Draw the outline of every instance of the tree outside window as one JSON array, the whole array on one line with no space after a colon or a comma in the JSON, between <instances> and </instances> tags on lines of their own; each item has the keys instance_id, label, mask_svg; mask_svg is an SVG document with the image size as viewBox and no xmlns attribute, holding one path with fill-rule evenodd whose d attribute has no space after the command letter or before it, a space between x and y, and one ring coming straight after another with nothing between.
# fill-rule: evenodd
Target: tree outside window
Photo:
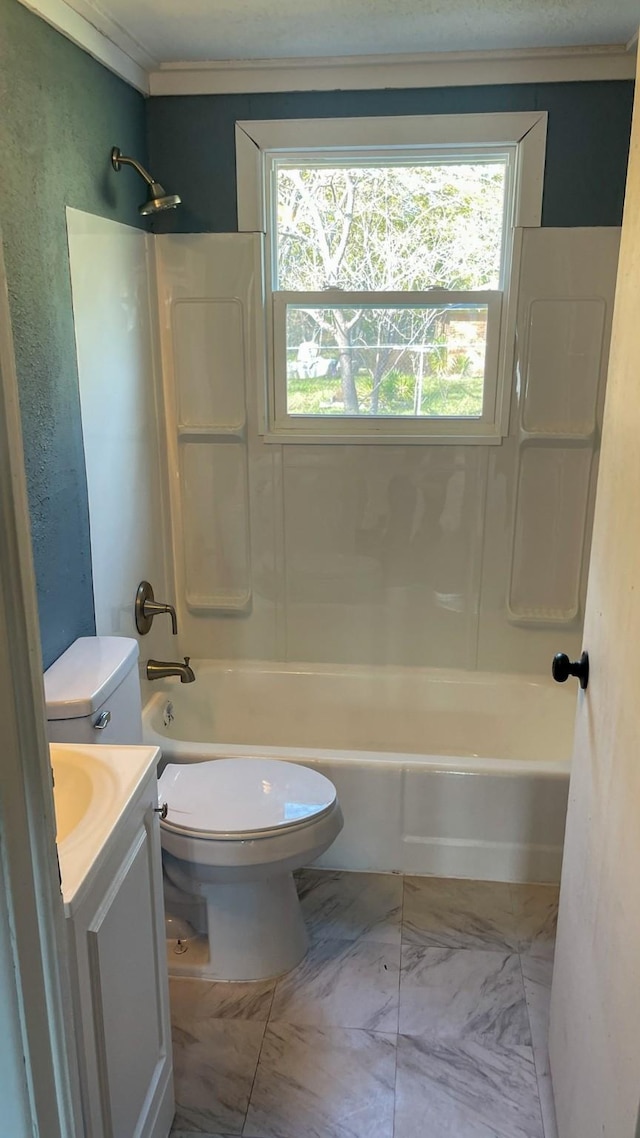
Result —
<instances>
[{"instance_id":1,"label":"tree outside window","mask_svg":"<svg viewBox=\"0 0 640 1138\"><path fill-rule=\"evenodd\" d=\"M309 416L382 416L478 418L482 415L489 308L476 294L500 288L505 220L506 161L502 158L460 160L373 164L278 163L276 169L277 257L275 289L288 294L286 321L286 370L287 414ZM385 305L384 293L395 293L393 304ZM355 305L348 294L359 294ZM326 293L319 304L316 294Z\"/></svg>"}]
</instances>

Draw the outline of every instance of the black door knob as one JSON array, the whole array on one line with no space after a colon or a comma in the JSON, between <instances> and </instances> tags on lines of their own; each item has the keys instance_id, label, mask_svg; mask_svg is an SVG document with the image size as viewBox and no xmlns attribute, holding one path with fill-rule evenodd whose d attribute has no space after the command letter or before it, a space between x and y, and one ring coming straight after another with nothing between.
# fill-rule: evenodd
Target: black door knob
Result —
<instances>
[{"instance_id":1,"label":"black door knob","mask_svg":"<svg viewBox=\"0 0 640 1138\"><path fill-rule=\"evenodd\" d=\"M555 681L559 683L564 683L571 676L578 678L582 689L586 689L588 684L589 676L589 659L587 651L583 651L579 661L570 661L569 657L563 653L559 653L554 656L552 664L552 674Z\"/></svg>"}]
</instances>

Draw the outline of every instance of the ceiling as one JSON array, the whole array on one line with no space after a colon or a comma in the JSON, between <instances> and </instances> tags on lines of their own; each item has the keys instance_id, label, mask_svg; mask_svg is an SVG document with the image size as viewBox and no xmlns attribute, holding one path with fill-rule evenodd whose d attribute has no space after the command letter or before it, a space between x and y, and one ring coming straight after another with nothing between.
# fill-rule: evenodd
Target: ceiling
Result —
<instances>
[{"instance_id":1,"label":"ceiling","mask_svg":"<svg viewBox=\"0 0 640 1138\"><path fill-rule=\"evenodd\" d=\"M627 44L640 24L640 0L312 0L192 0L98 0L66 0L71 7L89 18L95 27L125 32L121 40L132 39L155 64L181 61L275 59L296 57L482 51L606 44Z\"/></svg>"}]
</instances>

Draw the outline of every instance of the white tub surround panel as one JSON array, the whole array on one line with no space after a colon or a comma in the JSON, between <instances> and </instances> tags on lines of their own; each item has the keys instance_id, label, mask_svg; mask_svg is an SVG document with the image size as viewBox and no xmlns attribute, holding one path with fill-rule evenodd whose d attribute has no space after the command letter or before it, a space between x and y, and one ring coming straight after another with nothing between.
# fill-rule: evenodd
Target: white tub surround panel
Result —
<instances>
[{"instance_id":1,"label":"white tub surround panel","mask_svg":"<svg viewBox=\"0 0 640 1138\"><path fill-rule=\"evenodd\" d=\"M531 663L550 659L562 639L562 650L579 655L601 426L607 372L620 234L619 228L567 229L524 229L518 296L516 359L510 435L502 449L489 454L477 668L535 670Z\"/></svg>"},{"instance_id":2,"label":"white tub surround panel","mask_svg":"<svg viewBox=\"0 0 640 1138\"><path fill-rule=\"evenodd\" d=\"M434 664L471 668L475 667L482 542L481 520L484 508L488 447L295 446L283 446L283 498L286 658L341 662L410 665Z\"/></svg>"},{"instance_id":3,"label":"white tub surround panel","mask_svg":"<svg viewBox=\"0 0 640 1138\"><path fill-rule=\"evenodd\" d=\"M502 446L267 444L258 435L259 396L265 364L260 237L256 234L163 236L156 239L177 591L186 650L195 657L272 659L546 672L555 650L578 651L596 464L619 236L618 229L523 229L511 426Z\"/></svg>"},{"instance_id":4,"label":"white tub surround panel","mask_svg":"<svg viewBox=\"0 0 640 1138\"><path fill-rule=\"evenodd\" d=\"M560 868L576 693L545 679L428 669L365 668L314 665L242 664L199 661L195 665L198 682L186 688L172 681L160 685L144 712L145 741L161 747L165 763L196 762L227 756L260 756L295 761L323 772L335 785L345 820L344 830L318 864L330 867L516 881L558 881Z\"/></svg>"},{"instance_id":5,"label":"white tub surround panel","mask_svg":"<svg viewBox=\"0 0 640 1138\"><path fill-rule=\"evenodd\" d=\"M235 296L240 282L229 264L228 297L213 295L209 298L174 300L171 312L174 353L175 408L180 479L180 515L183 525L185 593L190 611L245 611L251 604L251 580L248 524L245 384L251 346L245 342L245 304ZM241 255L239 279L254 268L252 256L249 267ZM200 512L204 497L211 508Z\"/></svg>"},{"instance_id":6,"label":"white tub surround panel","mask_svg":"<svg viewBox=\"0 0 640 1138\"><path fill-rule=\"evenodd\" d=\"M254 392L264 366L264 324L262 308L262 244L259 234L157 236L156 257L161 346L166 400L166 439L169 460L174 567L180 617L189 653L208 654L212 638L218 645L216 652L244 656L275 654L274 492L278 456L258 441Z\"/></svg>"},{"instance_id":7,"label":"white tub surround panel","mask_svg":"<svg viewBox=\"0 0 640 1138\"><path fill-rule=\"evenodd\" d=\"M152 582L157 600L172 602L173 588L165 564L165 534L169 527L163 492L166 476L157 427L163 416L161 383L156 369L155 294L150 263L153 238L137 229L72 209L66 210L83 430L89 502L94 596L97 635L137 636L132 610L138 585L143 578ZM179 658L168 617L159 617L141 644L141 657Z\"/></svg>"},{"instance_id":8,"label":"white tub surround panel","mask_svg":"<svg viewBox=\"0 0 640 1138\"><path fill-rule=\"evenodd\" d=\"M571 624L581 612L585 582L582 571L591 486L591 471L603 407L619 243L616 231L588 232L587 246L579 229L558 233L542 230L525 232L519 303L519 393L518 424L519 458L508 604L508 619L527 624Z\"/></svg>"}]
</instances>

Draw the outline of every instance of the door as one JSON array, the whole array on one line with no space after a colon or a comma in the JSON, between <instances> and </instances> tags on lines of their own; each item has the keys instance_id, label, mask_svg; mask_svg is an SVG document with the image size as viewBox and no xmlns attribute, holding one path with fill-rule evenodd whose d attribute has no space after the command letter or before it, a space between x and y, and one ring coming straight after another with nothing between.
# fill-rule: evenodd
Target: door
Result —
<instances>
[{"instance_id":1,"label":"door","mask_svg":"<svg viewBox=\"0 0 640 1138\"><path fill-rule=\"evenodd\" d=\"M583 644L590 653L591 675L587 691L579 695L562 880L558 935L551 1004L550 1054L560 1138L634 1138L640 1101L640 111L637 95L623 228Z\"/></svg>"},{"instance_id":2,"label":"door","mask_svg":"<svg viewBox=\"0 0 640 1138\"><path fill-rule=\"evenodd\" d=\"M13 1136L40 1135L50 1138L74 1138L81 1135L77 1067L66 965L64 917L55 849L55 823L42 694L41 661L17 387L7 287L0 232L0 836L0 1014L3 1034L0 1043L0 1086L2 1090L0 1133Z\"/></svg>"}]
</instances>

